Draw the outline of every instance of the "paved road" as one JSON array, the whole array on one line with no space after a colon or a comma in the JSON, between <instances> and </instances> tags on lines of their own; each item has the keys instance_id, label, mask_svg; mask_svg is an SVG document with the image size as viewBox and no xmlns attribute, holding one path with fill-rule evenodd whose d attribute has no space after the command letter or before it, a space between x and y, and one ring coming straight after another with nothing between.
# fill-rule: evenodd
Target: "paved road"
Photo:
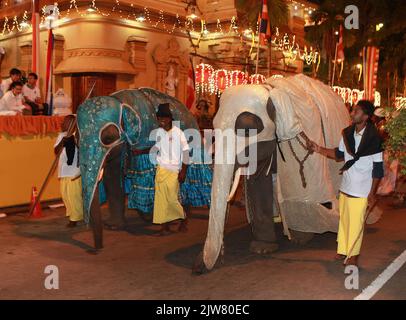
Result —
<instances>
[{"instance_id":1,"label":"paved road","mask_svg":"<svg viewBox=\"0 0 406 320\"><path fill-rule=\"evenodd\" d=\"M200 276L191 276L191 269L194 259L202 247L207 230L207 210L195 210L188 234L179 233L160 238L152 236L155 226L146 225L130 211L130 227L128 232L105 231L105 248L99 255L90 255L86 251L92 243L91 232L84 226L72 231L65 228L64 210L45 210L45 218L38 220L29 220L20 215L14 215L0 220L0 299L196 299L353 299L366 287L397 257L406 249L406 209L396 210L388 208L385 200L383 206L385 213L380 222L367 227L362 253L359 290L347 290L344 286L345 276L343 266L333 260L335 245L335 234L329 233L318 235L304 247L295 246L282 236L279 224L278 229L281 245L280 251L268 257L262 257L249 253L250 232L242 209L233 206L227 227L225 260L223 265L210 273ZM378 292L372 299L406 299L406 263ZM45 290L44 285L45 275L44 270L47 265L56 265L59 269L60 283L59 290Z\"/></svg>"}]
</instances>

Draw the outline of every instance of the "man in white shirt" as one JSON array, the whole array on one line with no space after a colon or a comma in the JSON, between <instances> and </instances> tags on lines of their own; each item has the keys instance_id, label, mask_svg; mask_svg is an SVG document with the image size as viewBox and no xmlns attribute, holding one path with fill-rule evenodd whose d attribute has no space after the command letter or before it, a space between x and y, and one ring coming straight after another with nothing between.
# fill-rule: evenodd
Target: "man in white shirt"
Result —
<instances>
[{"instance_id":1,"label":"man in white shirt","mask_svg":"<svg viewBox=\"0 0 406 320\"><path fill-rule=\"evenodd\" d=\"M4 96L9 90L10 89L10 85L14 82L21 82L22 74L20 70L16 68L12 68L9 73L10 77L2 81L0 88L0 97Z\"/></svg>"},{"instance_id":2,"label":"man in white shirt","mask_svg":"<svg viewBox=\"0 0 406 320\"><path fill-rule=\"evenodd\" d=\"M138 154L149 152L156 155L157 168L155 179L155 189L153 219L153 223L163 225L158 235L166 235L171 232L169 224L171 221L182 220L179 226L179 231L186 231L186 216L183 208L179 201L179 184L184 182L186 176L187 166L189 159L189 147L183 131L179 128L172 125L173 118L168 103L159 105L158 110L156 114L160 127L156 132L156 143L151 149L139 150L134 150L133 153Z\"/></svg>"},{"instance_id":3,"label":"man in white shirt","mask_svg":"<svg viewBox=\"0 0 406 320\"><path fill-rule=\"evenodd\" d=\"M11 88L0 100L0 111L10 112L14 112L14 114L31 114L31 107L25 104L25 101L23 97L22 92L23 84L20 82L13 82L10 87Z\"/></svg>"},{"instance_id":4,"label":"man in white shirt","mask_svg":"<svg viewBox=\"0 0 406 320\"><path fill-rule=\"evenodd\" d=\"M27 82L23 87L23 94L26 104L28 104L32 109L33 116L39 114L40 109L41 109L45 108L41 102L41 96L40 91L37 85L38 76L34 73L29 73L28 75ZM46 114L46 112L43 113Z\"/></svg>"},{"instance_id":5,"label":"man in white shirt","mask_svg":"<svg viewBox=\"0 0 406 320\"><path fill-rule=\"evenodd\" d=\"M353 124L343 130L343 134L338 148L334 149L329 149L319 146L313 142L311 144L313 150L321 154L338 161L344 160L345 163L341 170L343 177L340 189L339 204L340 218L338 234L337 240L338 244L336 259L341 260L346 258L347 264L358 265L358 258L361 246L366 212L372 209L376 202L376 194L380 181L384 174L383 169L382 141L377 129L370 120L374 111L374 107L372 103L366 100L360 100L351 113Z\"/></svg>"},{"instance_id":6,"label":"man in white shirt","mask_svg":"<svg viewBox=\"0 0 406 320\"><path fill-rule=\"evenodd\" d=\"M58 177L60 181L60 187L62 198L66 208L66 216L70 218L67 227L71 228L76 226L78 221L83 220L83 207L82 190L80 169L78 161L78 150L74 133L76 130L76 119L74 115L65 116L62 126L62 131L58 136L54 146L55 153L60 154L59 158Z\"/></svg>"}]
</instances>

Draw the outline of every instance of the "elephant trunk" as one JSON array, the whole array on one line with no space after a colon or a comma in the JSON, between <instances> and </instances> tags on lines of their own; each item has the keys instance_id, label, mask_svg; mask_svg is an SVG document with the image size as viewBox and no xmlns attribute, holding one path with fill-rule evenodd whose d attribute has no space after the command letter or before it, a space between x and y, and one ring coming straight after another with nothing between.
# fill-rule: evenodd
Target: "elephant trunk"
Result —
<instances>
[{"instance_id":1,"label":"elephant trunk","mask_svg":"<svg viewBox=\"0 0 406 320\"><path fill-rule=\"evenodd\" d=\"M215 163L211 195L211 206L210 210L208 232L203 253L203 261L207 269L211 270L214 266L220 253L223 244L224 226L226 215L228 198L234 171L234 164ZM226 148L224 148L222 153L226 153Z\"/></svg>"}]
</instances>

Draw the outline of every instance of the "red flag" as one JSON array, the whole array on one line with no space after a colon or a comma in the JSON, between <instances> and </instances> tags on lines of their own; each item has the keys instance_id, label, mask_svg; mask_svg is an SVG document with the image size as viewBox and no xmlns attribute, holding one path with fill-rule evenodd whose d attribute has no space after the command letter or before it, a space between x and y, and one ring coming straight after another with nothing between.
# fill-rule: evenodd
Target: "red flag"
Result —
<instances>
[{"instance_id":1,"label":"red flag","mask_svg":"<svg viewBox=\"0 0 406 320\"><path fill-rule=\"evenodd\" d=\"M260 41L261 45L264 45L267 39L271 38L270 24L269 17L268 13L267 0L263 0L261 13L260 20L259 31Z\"/></svg>"},{"instance_id":2,"label":"red flag","mask_svg":"<svg viewBox=\"0 0 406 320\"><path fill-rule=\"evenodd\" d=\"M339 34L339 40L337 46L337 58L338 62L342 62L344 59L345 58L344 53L343 35L343 27L344 26L340 25Z\"/></svg>"},{"instance_id":3,"label":"red flag","mask_svg":"<svg viewBox=\"0 0 406 320\"><path fill-rule=\"evenodd\" d=\"M193 63L191 58L190 60L190 64L188 72L187 86L187 90L186 107L190 110L191 110L195 102L195 83L194 68Z\"/></svg>"},{"instance_id":4,"label":"red flag","mask_svg":"<svg viewBox=\"0 0 406 320\"><path fill-rule=\"evenodd\" d=\"M363 98L370 101L374 101L375 92L377 76L378 65L379 55L379 49L376 47L369 46L363 48L363 55L364 89L364 94Z\"/></svg>"}]
</instances>

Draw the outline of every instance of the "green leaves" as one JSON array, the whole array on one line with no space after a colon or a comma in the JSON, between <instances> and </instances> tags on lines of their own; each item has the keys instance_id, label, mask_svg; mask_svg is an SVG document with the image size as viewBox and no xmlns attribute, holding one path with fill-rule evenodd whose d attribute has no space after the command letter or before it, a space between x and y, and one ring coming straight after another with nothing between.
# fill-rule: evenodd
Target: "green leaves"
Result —
<instances>
[{"instance_id":1,"label":"green leaves","mask_svg":"<svg viewBox=\"0 0 406 320\"><path fill-rule=\"evenodd\" d=\"M401 166L401 174L406 175L406 109L400 109L402 110L392 112L392 117L388 121L385 128L389 135L389 137L385 144L386 150L389 154L392 160L398 158Z\"/></svg>"}]
</instances>

